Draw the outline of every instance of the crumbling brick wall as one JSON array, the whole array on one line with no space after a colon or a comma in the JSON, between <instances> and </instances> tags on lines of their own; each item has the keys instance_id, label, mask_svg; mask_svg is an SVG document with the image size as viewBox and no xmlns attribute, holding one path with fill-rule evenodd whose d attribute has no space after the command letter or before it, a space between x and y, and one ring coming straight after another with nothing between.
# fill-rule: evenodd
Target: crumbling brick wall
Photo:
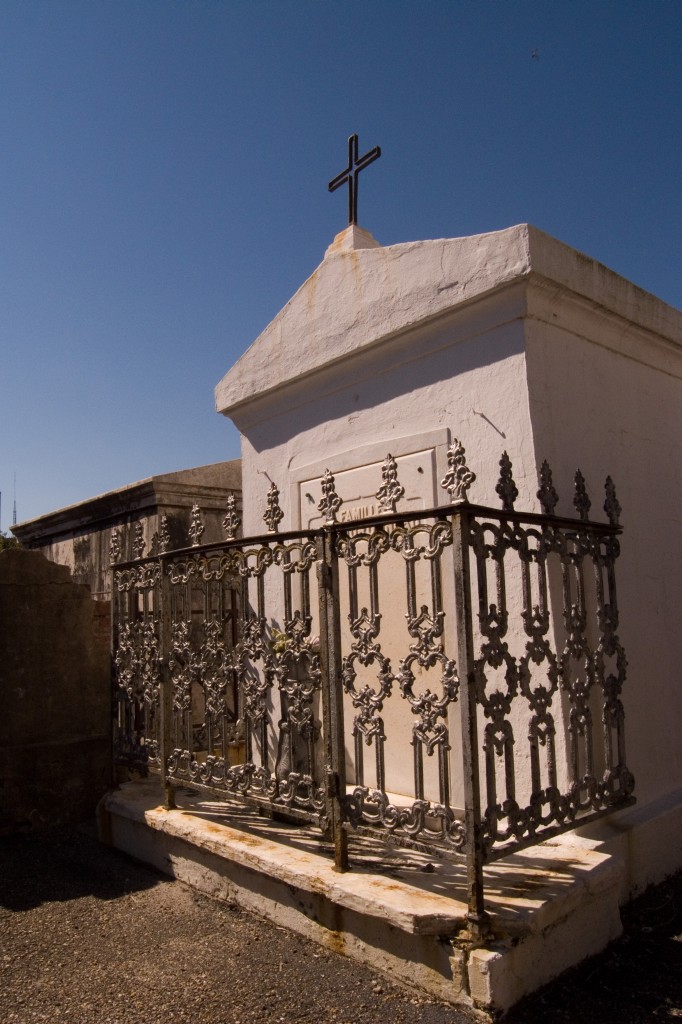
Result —
<instances>
[{"instance_id":1,"label":"crumbling brick wall","mask_svg":"<svg viewBox=\"0 0 682 1024\"><path fill-rule=\"evenodd\" d=\"M78 821L90 815L111 781L109 604L92 600L88 587L73 582L68 568L50 562L38 552L10 548L0 553L0 829Z\"/></svg>"}]
</instances>

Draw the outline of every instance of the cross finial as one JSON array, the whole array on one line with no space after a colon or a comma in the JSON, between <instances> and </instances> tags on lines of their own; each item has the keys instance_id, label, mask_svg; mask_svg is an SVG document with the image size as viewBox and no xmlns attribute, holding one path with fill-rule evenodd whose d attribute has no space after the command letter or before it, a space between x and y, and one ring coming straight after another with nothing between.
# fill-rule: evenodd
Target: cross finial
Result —
<instances>
[{"instance_id":1,"label":"cross finial","mask_svg":"<svg viewBox=\"0 0 682 1024\"><path fill-rule=\"evenodd\" d=\"M349 137L348 144L348 166L328 184L328 190L332 192L347 183L349 190L348 197L349 225L357 225L358 189L358 176L360 172L381 156L381 147L375 147L361 157L358 156L358 137L356 133Z\"/></svg>"}]
</instances>

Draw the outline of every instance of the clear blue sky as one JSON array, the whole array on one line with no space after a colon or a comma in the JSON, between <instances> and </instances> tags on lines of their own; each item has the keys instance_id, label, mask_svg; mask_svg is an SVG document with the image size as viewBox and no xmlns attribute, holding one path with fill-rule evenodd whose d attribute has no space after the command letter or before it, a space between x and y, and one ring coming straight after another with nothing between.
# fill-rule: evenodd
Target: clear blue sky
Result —
<instances>
[{"instance_id":1,"label":"clear blue sky","mask_svg":"<svg viewBox=\"0 0 682 1024\"><path fill-rule=\"evenodd\" d=\"M344 167L348 134L359 132L361 152L380 144L384 155L361 178L359 222L384 244L485 232L528 221L590 255L679 308L682 304L682 60L682 0L549 0L539 3L516 0L345 0L3 0L0 4L0 233L0 396L2 529L9 527L16 469L18 519L27 519L150 475L238 456L238 435L230 422L214 412L213 387L322 259L325 248L346 222L345 190L329 195L326 183Z\"/></svg>"}]
</instances>

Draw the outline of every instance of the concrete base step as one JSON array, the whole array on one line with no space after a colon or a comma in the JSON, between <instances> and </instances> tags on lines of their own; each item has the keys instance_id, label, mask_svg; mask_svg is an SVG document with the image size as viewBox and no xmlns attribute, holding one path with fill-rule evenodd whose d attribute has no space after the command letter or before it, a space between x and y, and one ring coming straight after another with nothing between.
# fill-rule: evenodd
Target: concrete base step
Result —
<instances>
[{"instance_id":1,"label":"concrete base step","mask_svg":"<svg viewBox=\"0 0 682 1024\"><path fill-rule=\"evenodd\" d=\"M102 839L212 897L227 900L414 987L447 1001L498 1011L507 1009L523 996L586 957L599 951L622 932L618 903L623 868L621 860L590 849L550 841L492 864L485 871L486 905L493 923L493 936L483 948L470 950L466 941L466 882L464 866L363 840L350 845L351 871L342 874L335 871L328 847L310 830L262 818L253 812L210 800L189 790L177 790L178 808L169 811L160 806L161 790L157 779L128 783L105 797L99 809Z\"/></svg>"}]
</instances>

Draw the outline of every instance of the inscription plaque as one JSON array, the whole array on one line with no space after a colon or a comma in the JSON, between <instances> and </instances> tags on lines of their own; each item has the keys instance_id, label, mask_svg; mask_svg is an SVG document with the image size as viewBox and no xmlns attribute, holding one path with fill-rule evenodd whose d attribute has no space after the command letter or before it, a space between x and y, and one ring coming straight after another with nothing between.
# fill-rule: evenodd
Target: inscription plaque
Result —
<instances>
[{"instance_id":1,"label":"inscription plaque","mask_svg":"<svg viewBox=\"0 0 682 1024\"><path fill-rule=\"evenodd\" d=\"M338 513L338 522L348 522L381 514L380 502L376 495L382 484L382 459L340 471L335 470L333 464L329 466L334 475L336 492L343 501ZM423 509L437 505L435 450L431 448L395 457L398 478L405 491L397 506L397 512ZM319 528L324 524L324 517L316 508L322 496L322 475L303 480L299 484L300 518L302 528Z\"/></svg>"}]
</instances>

